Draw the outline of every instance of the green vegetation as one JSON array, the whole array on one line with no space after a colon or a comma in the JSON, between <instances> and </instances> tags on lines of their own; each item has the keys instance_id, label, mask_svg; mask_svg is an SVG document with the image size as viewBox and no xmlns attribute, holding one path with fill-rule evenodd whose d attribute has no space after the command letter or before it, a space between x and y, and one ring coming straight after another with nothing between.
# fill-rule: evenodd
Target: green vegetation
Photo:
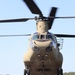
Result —
<instances>
[{"instance_id":1,"label":"green vegetation","mask_svg":"<svg viewBox=\"0 0 75 75\"><path fill-rule=\"evenodd\" d=\"M70 72L66 73L66 72L62 75L75 75L75 72Z\"/></svg>"}]
</instances>

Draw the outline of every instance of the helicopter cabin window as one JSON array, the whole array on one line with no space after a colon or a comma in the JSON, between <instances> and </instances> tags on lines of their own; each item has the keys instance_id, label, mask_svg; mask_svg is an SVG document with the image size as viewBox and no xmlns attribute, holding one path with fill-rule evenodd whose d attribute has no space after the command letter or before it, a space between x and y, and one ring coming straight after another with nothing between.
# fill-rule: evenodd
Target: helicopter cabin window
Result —
<instances>
[{"instance_id":1,"label":"helicopter cabin window","mask_svg":"<svg viewBox=\"0 0 75 75\"><path fill-rule=\"evenodd\" d=\"M40 39L46 39L45 35L40 35Z\"/></svg>"},{"instance_id":2,"label":"helicopter cabin window","mask_svg":"<svg viewBox=\"0 0 75 75\"><path fill-rule=\"evenodd\" d=\"M33 34L32 39L33 40L48 40L52 39L55 43L56 41L56 39L54 35L50 33L45 35L41 34L42 35L38 34Z\"/></svg>"},{"instance_id":3,"label":"helicopter cabin window","mask_svg":"<svg viewBox=\"0 0 75 75\"><path fill-rule=\"evenodd\" d=\"M56 36L55 35L51 33L52 39L55 43L57 43Z\"/></svg>"},{"instance_id":4,"label":"helicopter cabin window","mask_svg":"<svg viewBox=\"0 0 75 75\"><path fill-rule=\"evenodd\" d=\"M49 34L45 34L47 35L39 35L39 38L45 40L47 40L52 39L53 41L53 39L51 35Z\"/></svg>"},{"instance_id":5,"label":"helicopter cabin window","mask_svg":"<svg viewBox=\"0 0 75 75\"><path fill-rule=\"evenodd\" d=\"M48 40L52 39L54 42L54 40L51 34L47 34L45 35L39 35L39 38L44 40Z\"/></svg>"},{"instance_id":6,"label":"helicopter cabin window","mask_svg":"<svg viewBox=\"0 0 75 75\"><path fill-rule=\"evenodd\" d=\"M46 39L52 39L52 36L49 34L47 34L46 37Z\"/></svg>"},{"instance_id":7,"label":"helicopter cabin window","mask_svg":"<svg viewBox=\"0 0 75 75\"><path fill-rule=\"evenodd\" d=\"M32 40L38 40L39 39L39 35L38 34L34 34L32 38Z\"/></svg>"},{"instance_id":8,"label":"helicopter cabin window","mask_svg":"<svg viewBox=\"0 0 75 75\"><path fill-rule=\"evenodd\" d=\"M56 44L56 38L52 33L48 33L46 36L46 39L52 39Z\"/></svg>"}]
</instances>

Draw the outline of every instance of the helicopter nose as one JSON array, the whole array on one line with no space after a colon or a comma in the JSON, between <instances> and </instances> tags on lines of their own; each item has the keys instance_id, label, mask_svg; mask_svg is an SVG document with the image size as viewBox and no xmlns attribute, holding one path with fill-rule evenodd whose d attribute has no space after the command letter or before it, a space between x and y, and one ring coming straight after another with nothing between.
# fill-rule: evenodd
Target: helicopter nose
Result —
<instances>
[{"instance_id":1,"label":"helicopter nose","mask_svg":"<svg viewBox=\"0 0 75 75\"><path fill-rule=\"evenodd\" d=\"M41 50L52 51L52 49L56 49L56 44L51 40L46 40L42 41L34 41L34 45L33 50Z\"/></svg>"},{"instance_id":2,"label":"helicopter nose","mask_svg":"<svg viewBox=\"0 0 75 75\"><path fill-rule=\"evenodd\" d=\"M45 41L36 41L34 42L36 46L36 47L40 49L41 47L41 49L45 49L46 48L52 44L52 41L50 40L46 41L48 40L43 40Z\"/></svg>"},{"instance_id":3,"label":"helicopter nose","mask_svg":"<svg viewBox=\"0 0 75 75\"><path fill-rule=\"evenodd\" d=\"M53 41L51 42L50 43L46 48L46 51L49 51L47 52L52 51L53 48L55 48L55 45Z\"/></svg>"}]
</instances>

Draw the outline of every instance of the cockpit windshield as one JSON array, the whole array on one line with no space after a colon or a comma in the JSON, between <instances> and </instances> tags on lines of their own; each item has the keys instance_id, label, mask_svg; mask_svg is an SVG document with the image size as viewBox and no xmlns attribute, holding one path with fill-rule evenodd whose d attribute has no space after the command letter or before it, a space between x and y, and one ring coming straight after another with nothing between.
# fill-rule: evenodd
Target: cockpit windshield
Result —
<instances>
[{"instance_id":1,"label":"cockpit windshield","mask_svg":"<svg viewBox=\"0 0 75 75\"><path fill-rule=\"evenodd\" d=\"M44 35L42 34L43 35L39 34L35 34L32 36L32 40L43 40L41 39L45 40L52 39L53 40L52 36L49 34Z\"/></svg>"}]
</instances>

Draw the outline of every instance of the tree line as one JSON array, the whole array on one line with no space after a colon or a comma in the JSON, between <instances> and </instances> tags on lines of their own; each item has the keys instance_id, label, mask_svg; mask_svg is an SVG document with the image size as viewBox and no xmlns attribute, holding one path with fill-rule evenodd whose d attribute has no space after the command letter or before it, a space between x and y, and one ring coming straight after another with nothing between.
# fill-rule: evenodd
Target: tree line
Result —
<instances>
[{"instance_id":1,"label":"tree line","mask_svg":"<svg viewBox=\"0 0 75 75\"><path fill-rule=\"evenodd\" d=\"M62 75L75 75L75 72L67 72L69 73L66 72Z\"/></svg>"}]
</instances>

